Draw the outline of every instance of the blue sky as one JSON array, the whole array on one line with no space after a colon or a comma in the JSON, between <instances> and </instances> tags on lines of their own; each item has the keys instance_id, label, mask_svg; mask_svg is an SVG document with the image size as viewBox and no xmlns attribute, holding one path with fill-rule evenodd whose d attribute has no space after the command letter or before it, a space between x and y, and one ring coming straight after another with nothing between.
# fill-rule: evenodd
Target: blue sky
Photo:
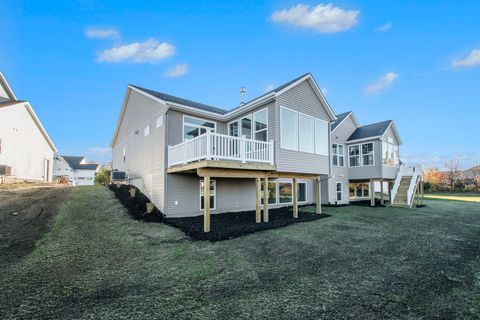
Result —
<instances>
[{"instance_id":1,"label":"blue sky","mask_svg":"<svg viewBox=\"0 0 480 320\"><path fill-rule=\"evenodd\" d=\"M361 124L391 119L395 120L404 143L401 149L401 158L407 162L421 162L438 167L451 158L462 157L462 166L467 167L480 159L479 125L480 113L480 50L480 19L480 1L344 1L326 2L271 1L263 3L256 1L99 1L89 0L67 1L16 1L5 0L0 11L0 69L9 81L18 98L30 101L53 140L62 154L86 154L91 160L108 161L108 149L127 84L131 83L228 109L238 105L240 86L247 87L247 99L260 95L269 87L281 84L306 72L311 72L336 113L354 110Z\"/></svg>"}]
</instances>

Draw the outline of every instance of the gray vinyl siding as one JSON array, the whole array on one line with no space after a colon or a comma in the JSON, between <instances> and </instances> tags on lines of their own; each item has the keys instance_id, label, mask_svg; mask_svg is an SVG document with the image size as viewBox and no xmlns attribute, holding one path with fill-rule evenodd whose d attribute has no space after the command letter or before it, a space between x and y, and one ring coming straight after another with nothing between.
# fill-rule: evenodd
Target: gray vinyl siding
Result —
<instances>
[{"instance_id":1,"label":"gray vinyl siding","mask_svg":"<svg viewBox=\"0 0 480 320\"><path fill-rule=\"evenodd\" d=\"M350 180L364 180L382 178L382 169L381 140L375 140L373 141L364 141L359 144L361 149L361 144L365 143L374 142L374 166L369 166L349 167L349 176ZM346 151L347 157L347 166L348 164L348 146ZM355 145L358 143L353 143L349 145Z\"/></svg>"},{"instance_id":2,"label":"gray vinyl siding","mask_svg":"<svg viewBox=\"0 0 480 320\"><path fill-rule=\"evenodd\" d=\"M156 120L158 116L166 113L166 106L135 91L131 90L127 98L124 116L119 129L117 140L112 148L112 163L113 169L117 169L121 171L128 171L131 184L139 188L152 202L160 211L164 212L165 208L165 132L165 125L156 129ZM150 134L144 137L144 129L148 124L150 127ZM126 161L123 163L123 150L124 146L126 150Z\"/></svg>"},{"instance_id":3,"label":"gray vinyl siding","mask_svg":"<svg viewBox=\"0 0 480 320\"><path fill-rule=\"evenodd\" d=\"M275 118L275 151L277 170L283 172L307 173L318 174L329 174L329 169L330 165L329 156L320 155L298 151L289 150L281 148L280 125L280 107L283 106L326 121L330 123L331 120L320 100L319 100L308 81L305 81L290 89L277 97L276 101Z\"/></svg>"}]
</instances>

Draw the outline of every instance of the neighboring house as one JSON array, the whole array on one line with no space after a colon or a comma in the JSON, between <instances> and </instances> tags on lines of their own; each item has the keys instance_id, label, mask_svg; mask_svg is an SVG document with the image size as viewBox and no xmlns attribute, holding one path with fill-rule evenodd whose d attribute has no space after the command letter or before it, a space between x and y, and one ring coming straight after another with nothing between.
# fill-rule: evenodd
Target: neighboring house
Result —
<instances>
[{"instance_id":1,"label":"neighboring house","mask_svg":"<svg viewBox=\"0 0 480 320\"><path fill-rule=\"evenodd\" d=\"M268 208L293 205L296 213L298 204L317 204L317 212L321 211L320 202L328 202L326 198L319 201L321 190L321 181L327 179L331 173L330 123L337 118L310 73L306 74L229 111L132 85L128 86L111 145L114 170L124 171L129 174L129 183L136 186L151 199L154 205L168 217L192 216L204 214L205 231L209 231L210 211L215 213L250 210L256 210L256 220L260 223L260 211L262 206L264 220L268 222ZM267 204L261 204L261 198L262 191L268 200ZM262 189L268 180L266 191Z\"/></svg>"},{"instance_id":2,"label":"neighboring house","mask_svg":"<svg viewBox=\"0 0 480 320\"><path fill-rule=\"evenodd\" d=\"M6 175L6 181L24 180L39 181L47 182L52 180L52 172L54 152L56 152L56 148L34 111L31 105L26 101L18 100L4 77L0 72L0 176Z\"/></svg>"},{"instance_id":3,"label":"neighboring house","mask_svg":"<svg viewBox=\"0 0 480 320\"><path fill-rule=\"evenodd\" d=\"M54 163L54 177L64 177L70 181L74 185L94 185L95 175L99 168L99 164L93 163L88 163L86 158L82 156L64 156L56 155Z\"/></svg>"},{"instance_id":4,"label":"neighboring house","mask_svg":"<svg viewBox=\"0 0 480 320\"><path fill-rule=\"evenodd\" d=\"M379 185L379 191L389 195L400 169L399 152L399 147L402 143L395 124L392 120L361 126L352 112L338 114L336 120L331 124L332 158L332 176L328 181L324 181L324 192L328 194L328 202L332 204L347 204L352 201L367 200L372 200L375 195L375 184Z\"/></svg>"}]
</instances>

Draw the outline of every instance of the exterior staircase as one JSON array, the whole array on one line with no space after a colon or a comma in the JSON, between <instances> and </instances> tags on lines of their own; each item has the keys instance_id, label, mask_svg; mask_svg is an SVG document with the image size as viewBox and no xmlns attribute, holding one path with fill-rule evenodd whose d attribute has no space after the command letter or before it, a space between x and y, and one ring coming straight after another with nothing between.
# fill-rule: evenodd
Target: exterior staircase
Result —
<instances>
[{"instance_id":1,"label":"exterior staircase","mask_svg":"<svg viewBox=\"0 0 480 320\"><path fill-rule=\"evenodd\" d=\"M421 171L420 167L414 166L410 166L402 165L400 169L394 184L392 191L392 197L393 201L391 203L392 206L405 207L409 208L413 207L415 196L421 190L419 190L422 179Z\"/></svg>"}]
</instances>

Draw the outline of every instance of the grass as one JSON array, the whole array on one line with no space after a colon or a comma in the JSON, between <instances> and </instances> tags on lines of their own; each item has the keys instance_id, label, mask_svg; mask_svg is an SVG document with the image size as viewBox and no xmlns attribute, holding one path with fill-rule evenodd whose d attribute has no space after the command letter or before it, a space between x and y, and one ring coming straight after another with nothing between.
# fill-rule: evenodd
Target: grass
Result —
<instances>
[{"instance_id":1,"label":"grass","mask_svg":"<svg viewBox=\"0 0 480 320\"><path fill-rule=\"evenodd\" d=\"M131 219L110 191L99 186L75 189L56 217L51 231L42 238L33 252L0 271L0 318L111 319L267 319L410 318L480 318L480 207L472 202L426 201L427 207L418 209L351 207L326 207L322 211L333 216L328 218L257 233L236 239L214 243L191 241L180 231L167 225ZM312 206L303 210L315 211Z\"/></svg>"},{"instance_id":2,"label":"grass","mask_svg":"<svg viewBox=\"0 0 480 320\"><path fill-rule=\"evenodd\" d=\"M425 198L435 200L442 200L457 201L476 202L480 202L480 193L428 193L430 194L425 194Z\"/></svg>"}]
</instances>

